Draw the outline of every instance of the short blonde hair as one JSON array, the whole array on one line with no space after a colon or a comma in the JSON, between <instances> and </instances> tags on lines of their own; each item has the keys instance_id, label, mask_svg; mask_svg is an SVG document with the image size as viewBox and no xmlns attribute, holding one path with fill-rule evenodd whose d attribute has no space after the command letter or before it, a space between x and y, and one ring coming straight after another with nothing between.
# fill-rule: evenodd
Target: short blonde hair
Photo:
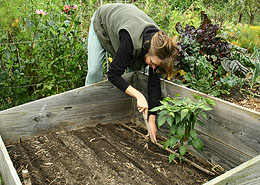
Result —
<instances>
[{"instance_id":1,"label":"short blonde hair","mask_svg":"<svg viewBox=\"0 0 260 185\"><path fill-rule=\"evenodd\" d=\"M177 45L176 41L176 37L168 37L168 35L163 31L161 30L159 31L153 35L152 40L151 38L150 49L147 51L153 56L157 56L160 60L161 58L162 62L161 66L159 66L158 71L162 73L167 77L171 76L173 74L174 66L174 61L175 57L178 53Z\"/></svg>"}]
</instances>

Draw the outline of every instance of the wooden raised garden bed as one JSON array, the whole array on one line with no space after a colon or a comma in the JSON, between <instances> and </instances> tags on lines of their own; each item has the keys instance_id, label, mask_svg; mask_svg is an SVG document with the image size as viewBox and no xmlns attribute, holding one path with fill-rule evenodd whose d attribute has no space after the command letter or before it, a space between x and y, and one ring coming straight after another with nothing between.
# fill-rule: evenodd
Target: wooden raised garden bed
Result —
<instances>
[{"instance_id":1,"label":"wooden raised garden bed","mask_svg":"<svg viewBox=\"0 0 260 185\"><path fill-rule=\"evenodd\" d=\"M259 159L260 149L260 113L211 97L216 103L214 109L207 113L210 119L206 123L205 127L196 127L204 146L204 152L199 152L193 148L189 149L190 153L186 158L187 162L179 163L179 160L169 165L167 157L168 152L145 139L144 123L141 116L136 110L135 101L106 81L84 87L29 103L6 110L0 112L0 132L2 139L0 139L0 172L6 185L12 185L24 183L26 179L22 174L22 169L28 169L31 182L35 184L148 184L238 184L247 182L260 183L260 163ZM194 94L207 97L209 96L163 80L161 82L163 96L173 96L177 94L192 98ZM127 74L123 77L131 84L146 94L146 86L147 76L141 73L132 72ZM158 140L162 141L167 132L167 126L159 129ZM222 167L228 172L220 175Z\"/></svg>"}]
</instances>

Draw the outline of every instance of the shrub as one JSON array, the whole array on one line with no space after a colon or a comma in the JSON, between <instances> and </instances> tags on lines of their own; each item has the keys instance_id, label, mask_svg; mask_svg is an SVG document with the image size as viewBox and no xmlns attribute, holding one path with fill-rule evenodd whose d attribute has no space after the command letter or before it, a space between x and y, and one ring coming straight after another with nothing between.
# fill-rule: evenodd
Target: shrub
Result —
<instances>
[{"instance_id":1,"label":"shrub","mask_svg":"<svg viewBox=\"0 0 260 185\"><path fill-rule=\"evenodd\" d=\"M186 72L184 78L185 82L189 87L202 92L216 96L226 92L226 90L222 88L222 84L216 82L225 77L227 73L236 75L239 77L245 77L249 71L248 67L252 67L253 65L250 59L245 55L245 51L239 47L235 47L224 39L221 34L221 31L218 25L211 23L207 16L204 12L201 12L201 23L198 29L188 23L184 29L181 24L177 24L176 27L177 30L180 34L179 51L180 55L177 59L179 62L178 67ZM224 87L230 83L225 83Z\"/></svg>"},{"instance_id":2,"label":"shrub","mask_svg":"<svg viewBox=\"0 0 260 185\"><path fill-rule=\"evenodd\" d=\"M0 110L14 106L62 92L84 85L84 79L87 72L87 58L86 43L81 37L80 21L79 12L77 6L69 5L70 10L65 12L64 5L56 4L51 1L45 1L47 4L31 1L32 2L20 7L20 10L24 10L22 16L15 18L8 30L4 29L0 30L0 80Z\"/></svg>"},{"instance_id":3,"label":"shrub","mask_svg":"<svg viewBox=\"0 0 260 185\"><path fill-rule=\"evenodd\" d=\"M229 35L229 37L230 41L231 39L232 44L236 45L240 47L246 48L249 51L247 52L253 53L254 51L254 47L260 48L260 26L250 26L247 25L243 26L237 26L235 30L227 35Z\"/></svg>"}]
</instances>

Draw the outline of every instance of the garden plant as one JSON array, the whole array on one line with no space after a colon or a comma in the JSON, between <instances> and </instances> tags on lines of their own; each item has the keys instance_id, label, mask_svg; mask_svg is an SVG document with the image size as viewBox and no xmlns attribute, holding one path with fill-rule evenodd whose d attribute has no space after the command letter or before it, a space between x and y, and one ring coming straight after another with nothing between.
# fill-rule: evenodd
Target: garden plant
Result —
<instances>
[{"instance_id":1,"label":"garden plant","mask_svg":"<svg viewBox=\"0 0 260 185\"><path fill-rule=\"evenodd\" d=\"M157 120L159 129L163 125L167 123L169 125L170 129L167 140L165 141L164 146L166 148L172 148L177 146L179 150L179 160L182 161L182 156L186 153L187 149L187 145L192 145L199 150L202 151L203 145L201 141L198 137L198 135L195 129L195 126L197 123L204 126L203 119L207 119L206 111L212 110L211 106L215 104L213 100L194 95L194 99L198 100L197 102L193 102L190 98L181 97L177 94L175 98L167 97L161 101L161 105L152 109L151 111L158 111L158 116ZM172 162L176 156L175 154L169 154L169 162Z\"/></svg>"},{"instance_id":2,"label":"garden plant","mask_svg":"<svg viewBox=\"0 0 260 185\"><path fill-rule=\"evenodd\" d=\"M81 38L81 34L79 8L78 4L69 4L61 5L57 3L55 4L49 1L49 4L37 4L37 2L29 1L29 3L21 7L20 11L23 11L23 16L15 19L11 22L6 24L10 25L5 32L1 29L0 43L1 41L0 50L1 65L0 76L0 110L18 105L23 103L41 98L69 90L83 85L87 67L86 62L87 60L85 40Z\"/></svg>"},{"instance_id":3,"label":"garden plant","mask_svg":"<svg viewBox=\"0 0 260 185\"><path fill-rule=\"evenodd\" d=\"M180 54L178 67L180 68L182 77L174 81L208 94L219 97L223 94L228 94L231 88L238 85L243 92L243 86L250 84L253 90L259 81L257 71L259 48L259 3L255 0L249 2L231 0L214 2L203 0L196 1L190 0L164 0L160 1L154 0L149 1L145 0L130 1L70 0L63 1L53 0L11 0L0 2L0 13L0 87L0 110L2 110L28 102L83 86L87 69L87 37L91 17L96 9L102 4L118 2L123 3L133 3L154 19L158 25L170 35L178 36L180 41ZM208 14L211 20L202 24L201 17ZM104 78L108 68L109 63L104 63ZM248 6L254 3L254 7ZM206 12L200 15L202 11Z\"/></svg>"},{"instance_id":4,"label":"garden plant","mask_svg":"<svg viewBox=\"0 0 260 185\"><path fill-rule=\"evenodd\" d=\"M245 78L250 70L256 68L252 59L246 55L246 50L237 46L233 45L220 35L220 29L218 25L212 23L204 12L201 12L201 23L199 29L187 24L184 30L181 24L177 24L176 28L180 35L179 49L180 53L178 60L178 67L186 72L184 76L183 76L185 84L191 88L214 96L218 96L222 93L228 93L230 88L238 84L239 78Z\"/></svg>"}]
</instances>

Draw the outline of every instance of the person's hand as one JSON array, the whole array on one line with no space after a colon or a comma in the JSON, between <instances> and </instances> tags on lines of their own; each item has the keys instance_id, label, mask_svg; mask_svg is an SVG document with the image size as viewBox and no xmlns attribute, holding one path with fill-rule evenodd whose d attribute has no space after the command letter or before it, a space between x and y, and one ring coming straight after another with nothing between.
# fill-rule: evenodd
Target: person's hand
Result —
<instances>
[{"instance_id":1,"label":"person's hand","mask_svg":"<svg viewBox=\"0 0 260 185\"><path fill-rule=\"evenodd\" d=\"M137 99L137 108L140 113L143 113L143 111L145 115L145 119L148 120L148 104L146 100L146 99L142 93L134 88L130 85L129 85L125 92L127 94Z\"/></svg>"},{"instance_id":2,"label":"person's hand","mask_svg":"<svg viewBox=\"0 0 260 185\"><path fill-rule=\"evenodd\" d=\"M148 120L148 104L145 97L142 95L141 97L140 95L137 99L137 108L140 113L143 113L143 111L145 115L145 119Z\"/></svg>"},{"instance_id":3,"label":"person's hand","mask_svg":"<svg viewBox=\"0 0 260 185\"><path fill-rule=\"evenodd\" d=\"M149 118L149 122L148 122L152 136L153 137L155 142L157 142L156 138L157 130L156 121L155 123L156 119L156 116L154 115L150 115Z\"/></svg>"}]
</instances>

